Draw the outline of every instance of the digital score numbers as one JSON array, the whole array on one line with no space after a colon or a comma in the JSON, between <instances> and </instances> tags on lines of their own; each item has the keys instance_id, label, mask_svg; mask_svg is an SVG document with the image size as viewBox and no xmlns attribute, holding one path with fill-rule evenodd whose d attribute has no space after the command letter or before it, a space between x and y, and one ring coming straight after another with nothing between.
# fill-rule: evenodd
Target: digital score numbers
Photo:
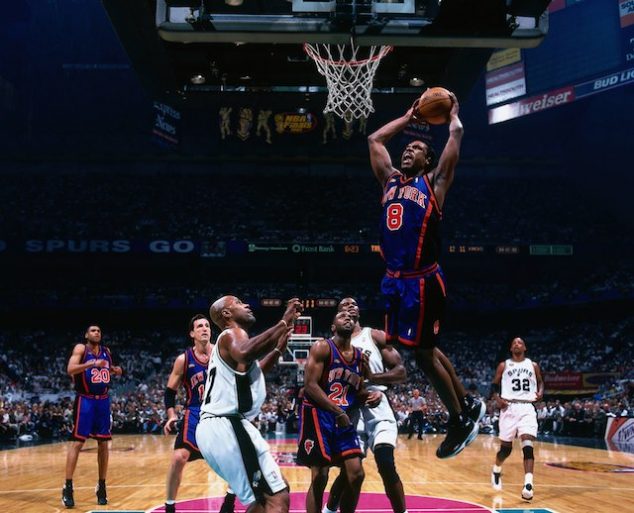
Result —
<instances>
[{"instance_id":1,"label":"digital score numbers","mask_svg":"<svg viewBox=\"0 0 634 513\"><path fill-rule=\"evenodd\" d=\"M338 304L338 300L331 298L306 298L300 300L304 309L327 308L335 308ZM261 307L279 307L285 305L285 300L277 298L265 298L260 301Z\"/></svg>"}]
</instances>

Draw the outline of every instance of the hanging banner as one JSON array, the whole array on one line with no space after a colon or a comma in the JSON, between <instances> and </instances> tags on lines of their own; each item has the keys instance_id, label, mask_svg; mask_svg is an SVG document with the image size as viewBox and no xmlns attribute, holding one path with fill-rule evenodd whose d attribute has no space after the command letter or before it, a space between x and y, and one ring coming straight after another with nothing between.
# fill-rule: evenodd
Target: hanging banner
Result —
<instances>
[{"instance_id":1,"label":"hanging banner","mask_svg":"<svg viewBox=\"0 0 634 513\"><path fill-rule=\"evenodd\" d=\"M594 94L625 85L634 82L634 68L629 68L631 69L624 70L589 81L574 86L575 96L577 98L582 98Z\"/></svg>"},{"instance_id":2,"label":"hanging banner","mask_svg":"<svg viewBox=\"0 0 634 513\"><path fill-rule=\"evenodd\" d=\"M181 113L167 104L156 101L153 104L154 116L152 132L159 142L171 145L178 145L180 141L179 137L181 117Z\"/></svg>"},{"instance_id":3,"label":"hanging banner","mask_svg":"<svg viewBox=\"0 0 634 513\"><path fill-rule=\"evenodd\" d=\"M619 4L620 24L621 28L628 27L626 26L634 25L634 0L620 0Z\"/></svg>"},{"instance_id":4,"label":"hanging banner","mask_svg":"<svg viewBox=\"0 0 634 513\"><path fill-rule=\"evenodd\" d=\"M276 132L280 134L302 134L313 131L317 125L317 116L310 112L298 113L300 112L284 112L275 114L274 119Z\"/></svg>"},{"instance_id":5,"label":"hanging banner","mask_svg":"<svg viewBox=\"0 0 634 513\"><path fill-rule=\"evenodd\" d=\"M489 110L489 124L493 124L524 116L538 112L564 104L573 102L575 99L575 90L571 85L570 86L547 92L541 95L528 98L498 107Z\"/></svg>"},{"instance_id":6,"label":"hanging banner","mask_svg":"<svg viewBox=\"0 0 634 513\"><path fill-rule=\"evenodd\" d=\"M513 64L521 60L521 52L519 48L511 48L507 49L496 51L492 54L488 62L486 67L487 71L493 71L500 68Z\"/></svg>"},{"instance_id":7,"label":"hanging banner","mask_svg":"<svg viewBox=\"0 0 634 513\"><path fill-rule=\"evenodd\" d=\"M486 100L487 106L503 102L516 97L522 96L526 94L526 84L524 66L523 61L518 63L487 73L485 78L486 88Z\"/></svg>"}]
</instances>

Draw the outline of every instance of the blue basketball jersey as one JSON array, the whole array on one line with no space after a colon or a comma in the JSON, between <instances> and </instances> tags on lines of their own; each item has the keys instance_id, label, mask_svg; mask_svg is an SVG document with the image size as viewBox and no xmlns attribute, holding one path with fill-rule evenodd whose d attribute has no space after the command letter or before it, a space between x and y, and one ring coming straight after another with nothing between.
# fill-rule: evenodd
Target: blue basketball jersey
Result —
<instances>
[{"instance_id":1,"label":"blue basketball jersey","mask_svg":"<svg viewBox=\"0 0 634 513\"><path fill-rule=\"evenodd\" d=\"M397 271L416 271L425 268L437 262L440 250L439 224L442 216L428 179L425 175L407 179L400 173L396 172L389 177L386 183L382 200L383 210L381 232L381 251L388 270Z\"/></svg>"},{"instance_id":2,"label":"blue basketball jersey","mask_svg":"<svg viewBox=\"0 0 634 513\"><path fill-rule=\"evenodd\" d=\"M196 358L193 348L188 348L185 352L185 371L183 375L183 383L186 393L186 408L200 408L202 402L207 375L207 368L208 364L202 362Z\"/></svg>"},{"instance_id":3,"label":"blue basketball jersey","mask_svg":"<svg viewBox=\"0 0 634 513\"><path fill-rule=\"evenodd\" d=\"M99 359L108 360L109 366L100 368L94 367L90 367L86 369L81 373L73 375L74 387L77 393L86 395L107 396L111 379L110 368L113 364L112 357L108 348L100 344L97 354L89 350L89 345L86 346L80 363L85 363Z\"/></svg>"},{"instance_id":4,"label":"blue basketball jersey","mask_svg":"<svg viewBox=\"0 0 634 513\"><path fill-rule=\"evenodd\" d=\"M322 388L330 400L337 404L342 410L346 411L356 404L357 394L362 382L361 371L361 352L359 348L354 348L354 355L352 361L347 361L343 356L332 339L327 339L330 349L330 360L329 364L325 366L320 383ZM314 404L307 395L308 402L313 406L318 407Z\"/></svg>"}]
</instances>

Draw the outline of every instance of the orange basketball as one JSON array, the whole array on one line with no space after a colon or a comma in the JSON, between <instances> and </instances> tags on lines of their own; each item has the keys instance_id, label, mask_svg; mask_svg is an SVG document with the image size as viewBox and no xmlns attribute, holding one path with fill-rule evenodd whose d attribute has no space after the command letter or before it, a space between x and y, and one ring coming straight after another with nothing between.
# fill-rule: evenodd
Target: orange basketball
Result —
<instances>
[{"instance_id":1,"label":"orange basketball","mask_svg":"<svg viewBox=\"0 0 634 513\"><path fill-rule=\"evenodd\" d=\"M417 118L425 121L431 124L446 124L449 120L449 116L453 103L450 91L441 87L434 87L426 90L420 98L415 109L415 114Z\"/></svg>"}]
</instances>

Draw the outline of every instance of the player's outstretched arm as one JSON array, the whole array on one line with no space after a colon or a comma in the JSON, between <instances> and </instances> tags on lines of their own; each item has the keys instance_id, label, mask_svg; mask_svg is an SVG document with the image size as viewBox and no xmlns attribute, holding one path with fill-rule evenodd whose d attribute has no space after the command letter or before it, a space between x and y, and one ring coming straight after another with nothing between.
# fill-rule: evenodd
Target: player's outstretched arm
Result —
<instances>
[{"instance_id":1,"label":"player's outstretched arm","mask_svg":"<svg viewBox=\"0 0 634 513\"><path fill-rule=\"evenodd\" d=\"M274 349L265 356L259 361L259 365L263 373L266 374L271 371L279 360L279 358L283 356L286 350L290 336L293 331L293 327L291 326L283 333Z\"/></svg>"},{"instance_id":2,"label":"player's outstretched arm","mask_svg":"<svg viewBox=\"0 0 634 513\"><path fill-rule=\"evenodd\" d=\"M397 170L393 167L390 155L386 147L386 143L395 135L403 130L410 122L414 110L410 108L404 115L388 123L370 135L368 139L371 166L376 177L382 187L386 184L388 178Z\"/></svg>"},{"instance_id":3,"label":"player's outstretched arm","mask_svg":"<svg viewBox=\"0 0 634 513\"><path fill-rule=\"evenodd\" d=\"M248 364L262 357L273 350L282 335L292 327L295 320L301 313L302 306L298 298L294 298L288 301L286 310L278 323L255 337L249 338L246 332L240 328L234 328L230 330L222 337L218 340L221 357L226 360L228 358L236 363Z\"/></svg>"},{"instance_id":4,"label":"player's outstretched arm","mask_svg":"<svg viewBox=\"0 0 634 513\"><path fill-rule=\"evenodd\" d=\"M446 195L453 182L455 172L455 168L459 160L460 148L464 130L461 121L458 116L459 108L459 104L457 99L452 92L453 105L450 113L449 138L441 155L437 166L431 173L430 181L433 186L435 195L438 202L438 206L442 209Z\"/></svg>"}]
</instances>

